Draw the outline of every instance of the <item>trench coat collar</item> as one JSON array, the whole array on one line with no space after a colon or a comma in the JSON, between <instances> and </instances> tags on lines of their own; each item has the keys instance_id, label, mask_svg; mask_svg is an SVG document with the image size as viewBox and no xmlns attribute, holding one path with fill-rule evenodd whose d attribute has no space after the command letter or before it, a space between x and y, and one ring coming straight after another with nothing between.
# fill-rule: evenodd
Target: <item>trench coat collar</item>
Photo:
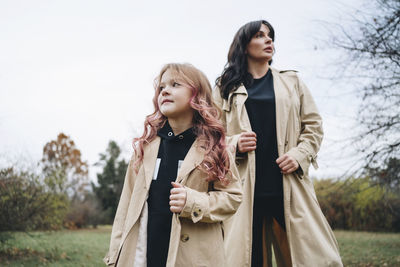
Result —
<instances>
[{"instance_id":1,"label":"trench coat collar","mask_svg":"<svg viewBox=\"0 0 400 267\"><path fill-rule=\"evenodd\" d=\"M231 106L232 102L232 98L234 94L242 94L246 96L248 95L247 90L243 84L242 82L237 89L231 91L228 96L228 100L223 102L223 110L230 111ZM280 71L275 69L276 68L269 67L273 76L274 89L275 88L282 86L284 82L281 78L281 74ZM290 90L287 90L289 94L290 96L291 94ZM275 90L275 95L276 93L276 88ZM286 86L285 86L286 88L288 87Z\"/></svg>"},{"instance_id":2,"label":"trench coat collar","mask_svg":"<svg viewBox=\"0 0 400 267\"><path fill-rule=\"evenodd\" d=\"M202 161L204 157L204 150L200 144L197 138L193 143L187 154L177 175L176 181L180 183L184 183L185 179L192 170L199 166ZM154 172L156 161L157 156L161 139L158 135L157 137L146 146L144 148L143 166L145 175L146 187L149 190L151 183Z\"/></svg>"},{"instance_id":3,"label":"trench coat collar","mask_svg":"<svg viewBox=\"0 0 400 267\"><path fill-rule=\"evenodd\" d=\"M157 156L161 139L158 135L157 137L144 147L143 163L145 178L146 183L145 184L147 190L148 188L149 190L152 179L155 167L156 161Z\"/></svg>"},{"instance_id":4,"label":"trench coat collar","mask_svg":"<svg viewBox=\"0 0 400 267\"><path fill-rule=\"evenodd\" d=\"M276 121L278 148L279 155L282 155L284 152L284 146L286 135L287 126L288 118L291 108L291 101L287 101L291 99L293 92L293 86L288 85L282 75L280 71L274 68L270 67L271 73L272 71L276 108ZM244 104L246 100L248 95L247 90L242 83L237 89L230 92L227 101L223 101L223 105L222 109L229 112L231 109L233 95L237 94L243 95L240 98L240 102L244 102L236 104Z\"/></svg>"},{"instance_id":5,"label":"trench coat collar","mask_svg":"<svg viewBox=\"0 0 400 267\"><path fill-rule=\"evenodd\" d=\"M205 150L203 146L202 147L201 142L196 139L193 143L186 156L183 162L181 167L178 172L176 181L181 184L185 184L187 178L189 173L196 168L199 167L204 158L204 154Z\"/></svg>"},{"instance_id":6,"label":"trench coat collar","mask_svg":"<svg viewBox=\"0 0 400 267\"><path fill-rule=\"evenodd\" d=\"M227 101L223 101L223 104L222 109L229 112L231 108L232 100L233 95L238 94L240 94L244 96L244 102L247 98L247 90L243 84L239 84L241 85L235 90L232 90L229 94L228 99Z\"/></svg>"}]
</instances>

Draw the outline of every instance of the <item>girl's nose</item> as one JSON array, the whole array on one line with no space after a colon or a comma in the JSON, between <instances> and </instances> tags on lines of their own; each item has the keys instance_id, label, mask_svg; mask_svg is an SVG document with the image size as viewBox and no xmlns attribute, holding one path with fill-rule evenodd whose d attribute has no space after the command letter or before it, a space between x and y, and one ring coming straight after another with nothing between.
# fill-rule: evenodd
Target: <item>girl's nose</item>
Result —
<instances>
[{"instance_id":1,"label":"girl's nose","mask_svg":"<svg viewBox=\"0 0 400 267\"><path fill-rule=\"evenodd\" d=\"M164 95L162 96L167 95L169 94L169 86L167 86L161 91L161 95Z\"/></svg>"}]
</instances>

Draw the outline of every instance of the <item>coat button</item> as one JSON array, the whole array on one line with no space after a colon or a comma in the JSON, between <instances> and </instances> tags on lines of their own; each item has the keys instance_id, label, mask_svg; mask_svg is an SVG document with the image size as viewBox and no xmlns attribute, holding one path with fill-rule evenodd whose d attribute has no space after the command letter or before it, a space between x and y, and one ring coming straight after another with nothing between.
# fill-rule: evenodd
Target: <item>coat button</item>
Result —
<instances>
[{"instance_id":1,"label":"coat button","mask_svg":"<svg viewBox=\"0 0 400 267\"><path fill-rule=\"evenodd\" d=\"M198 208L194 210L193 213L194 216L197 217L200 215L201 211L201 210L202 209Z\"/></svg>"},{"instance_id":2,"label":"coat button","mask_svg":"<svg viewBox=\"0 0 400 267\"><path fill-rule=\"evenodd\" d=\"M182 242L186 242L190 239L189 238L188 234L182 234L181 236L181 240Z\"/></svg>"},{"instance_id":3,"label":"coat button","mask_svg":"<svg viewBox=\"0 0 400 267\"><path fill-rule=\"evenodd\" d=\"M185 137L183 135L179 135L179 139L183 140L182 139Z\"/></svg>"}]
</instances>

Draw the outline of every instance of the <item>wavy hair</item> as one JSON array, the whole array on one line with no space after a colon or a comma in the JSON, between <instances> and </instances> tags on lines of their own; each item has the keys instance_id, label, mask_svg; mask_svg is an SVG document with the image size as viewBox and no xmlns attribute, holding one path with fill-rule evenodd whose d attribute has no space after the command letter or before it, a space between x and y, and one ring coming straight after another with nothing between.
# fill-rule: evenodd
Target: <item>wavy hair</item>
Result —
<instances>
[{"instance_id":1,"label":"wavy hair","mask_svg":"<svg viewBox=\"0 0 400 267\"><path fill-rule=\"evenodd\" d=\"M249 43L255 34L259 31L262 24L266 25L269 30L269 37L274 41L275 37L275 33L271 24L264 20L259 20L250 22L242 26L237 32L231 44L228 54L228 60L222 73L216 80L216 85L219 87L222 98L228 99L229 93L239 87L243 83L245 87L251 86L253 82L253 77L248 71L248 67L246 50ZM272 59L269 62L270 65L272 63Z\"/></svg>"},{"instance_id":2,"label":"wavy hair","mask_svg":"<svg viewBox=\"0 0 400 267\"><path fill-rule=\"evenodd\" d=\"M221 115L220 109L216 106L212 100L212 91L211 86L206 76L199 70L190 64L183 64L171 63L164 66L154 81L155 94L153 98L154 112L146 117L144 124L144 131L142 136L134 139L133 144L137 158L134 164L136 171L143 160L144 150L144 146L154 140L157 135L158 130L163 127L167 119L160 111L157 100L161 91L159 87L162 76L167 70L171 70L174 74L175 78L185 83L183 85L189 87L192 91L192 96L190 100L190 107L194 110L193 123L194 132L201 146L205 151L205 156L199 167L202 170L208 174L207 181L221 180L225 185L229 182L226 176L230 173L229 168L229 158L226 150L227 146L225 142L225 132L222 124L219 119Z\"/></svg>"}]
</instances>

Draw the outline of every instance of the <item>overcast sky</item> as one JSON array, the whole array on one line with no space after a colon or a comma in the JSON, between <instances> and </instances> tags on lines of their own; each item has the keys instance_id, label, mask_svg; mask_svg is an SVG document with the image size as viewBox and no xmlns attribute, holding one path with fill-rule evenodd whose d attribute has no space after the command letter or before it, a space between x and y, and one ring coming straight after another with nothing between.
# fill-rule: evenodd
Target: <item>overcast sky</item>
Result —
<instances>
[{"instance_id":1,"label":"overcast sky","mask_svg":"<svg viewBox=\"0 0 400 267\"><path fill-rule=\"evenodd\" d=\"M308 86L316 101L324 120L325 137L319 158L320 170L312 174L322 177L339 174L343 170L334 140L340 140L356 109L354 96L345 96L332 82L324 78L335 54L323 48L315 39L324 34L319 20L343 23L341 11L345 13L348 7L358 7L362 0L353 0L344 6L334 1L321 0L287 1L208 1L175 0L165 1L101 1L97 0L41 1L2 0L0 4L0 168L22 159L33 162L40 160L43 146L62 132L70 136L81 150L83 159L92 165L99 159L98 153L104 152L110 139L117 141L127 159L131 151L131 140L141 132L144 117L152 111L153 81L163 64L171 62L189 62L205 72L212 84L224 67L229 46L237 30L248 21L266 19L274 26L276 33L274 67L280 69L295 69ZM90 176L94 179L96 170L92 168Z\"/></svg>"}]
</instances>

